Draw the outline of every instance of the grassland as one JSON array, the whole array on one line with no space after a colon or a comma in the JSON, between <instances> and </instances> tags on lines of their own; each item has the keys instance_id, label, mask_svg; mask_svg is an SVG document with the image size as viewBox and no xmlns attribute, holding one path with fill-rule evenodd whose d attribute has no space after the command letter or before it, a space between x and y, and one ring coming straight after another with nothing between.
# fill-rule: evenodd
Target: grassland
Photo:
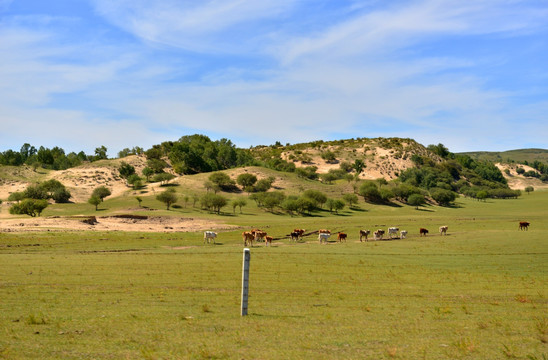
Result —
<instances>
[{"instance_id":1,"label":"grassland","mask_svg":"<svg viewBox=\"0 0 548 360\"><path fill-rule=\"evenodd\" d=\"M411 207L361 205L338 215L322 212L305 218L264 212L250 202L242 214L227 213L220 217L184 207L160 214L221 218L242 228L220 233L216 245L204 245L201 233L71 232L0 233L0 359L422 359L546 359L548 355L548 240L548 191L538 191L515 200L490 200L483 203L461 197L451 209L429 206L418 211ZM258 244L251 249L250 316L239 316L242 256L241 230L259 226L278 239L270 249ZM294 245L284 237L294 226L314 230L323 227L350 233L348 243L321 245L311 236ZM359 243L359 228L384 228L395 225L410 232L408 239ZM105 201L105 209L118 209L128 205L129 197ZM441 237L436 232L438 225L449 225L449 236ZM518 231L519 219L532 222L529 231ZM430 228L431 236L418 237L418 227ZM51 206L50 215L64 211L62 207ZM152 198L145 198L144 205L155 206ZM85 212L89 207L70 211Z\"/></svg>"}]
</instances>

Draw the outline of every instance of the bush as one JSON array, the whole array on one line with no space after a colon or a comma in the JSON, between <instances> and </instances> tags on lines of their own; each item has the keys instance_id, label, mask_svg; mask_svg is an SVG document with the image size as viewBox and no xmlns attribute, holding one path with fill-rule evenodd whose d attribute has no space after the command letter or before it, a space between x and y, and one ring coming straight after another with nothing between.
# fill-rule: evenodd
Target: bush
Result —
<instances>
[{"instance_id":1,"label":"bush","mask_svg":"<svg viewBox=\"0 0 548 360\"><path fill-rule=\"evenodd\" d=\"M457 194L452 191L444 189L438 188L433 188L430 192L431 197L436 201L439 205L444 206L450 205L457 197Z\"/></svg>"},{"instance_id":2,"label":"bush","mask_svg":"<svg viewBox=\"0 0 548 360\"><path fill-rule=\"evenodd\" d=\"M415 206L416 209L418 209L418 207L425 204L427 202L426 201L423 195L415 193L413 194L412 194L408 197L407 202L410 206Z\"/></svg>"},{"instance_id":3,"label":"bush","mask_svg":"<svg viewBox=\"0 0 548 360\"><path fill-rule=\"evenodd\" d=\"M104 198L111 195L111 193L110 189L105 186L100 186L96 188L95 188L92 193L92 197L96 197L100 199L102 201L104 201Z\"/></svg>"},{"instance_id":4,"label":"bush","mask_svg":"<svg viewBox=\"0 0 548 360\"><path fill-rule=\"evenodd\" d=\"M10 214L23 214L31 216L31 217L40 216L42 212L48 205L47 200L43 199L36 199L26 198L19 203L12 205L9 210Z\"/></svg>"},{"instance_id":5,"label":"bush","mask_svg":"<svg viewBox=\"0 0 548 360\"><path fill-rule=\"evenodd\" d=\"M176 203L178 199L177 197L174 189L169 189L156 196L156 199L162 202L166 205L168 211L172 204Z\"/></svg>"}]
</instances>

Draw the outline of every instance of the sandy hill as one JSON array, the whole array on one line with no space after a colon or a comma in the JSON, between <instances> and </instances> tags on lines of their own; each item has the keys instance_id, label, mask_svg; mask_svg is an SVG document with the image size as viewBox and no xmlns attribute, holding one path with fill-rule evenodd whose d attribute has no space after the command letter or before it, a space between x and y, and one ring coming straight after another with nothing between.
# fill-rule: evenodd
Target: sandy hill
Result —
<instances>
[{"instance_id":1,"label":"sandy hill","mask_svg":"<svg viewBox=\"0 0 548 360\"><path fill-rule=\"evenodd\" d=\"M378 138L372 139L360 138L325 142L321 141L283 146L264 146L251 149L255 157L265 160L272 157L279 157L300 167L315 166L319 174L326 173L332 169L339 169L343 163L353 163L358 159L364 162L366 168L360 175L361 179L379 179L394 180L403 171L414 166L411 157L415 155L427 156L437 161L442 161L422 145L411 139L393 138ZM135 167L137 173L141 174L146 164L146 156L133 155L120 159L103 160L60 171L55 171L40 169L34 170L29 166L13 167L0 167L0 198L5 202L11 193L24 190L30 184L51 179L56 179L65 185L72 194L71 200L78 203L86 202L95 188L102 185L111 189L112 197L134 193L119 175L118 169L123 161ZM516 173L517 164L507 164L499 163L498 165L507 179L512 189L523 189L527 186L532 186L536 189L548 187L538 179L526 178ZM208 174L200 174L192 176L182 176L173 180L186 188L201 191ZM241 172L251 172L262 178L277 174L269 169L253 167L228 170L228 172L234 180ZM283 184L284 176L278 174L277 181L281 188L288 188L291 184ZM146 188L153 194L160 184L149 184ZM324 156L327 151L334 155L327 161ZM519 165L527 170L531 170L528 166ZM505 173L504 169L509 169L509 174Z\"/></svg>"}]
</instances>

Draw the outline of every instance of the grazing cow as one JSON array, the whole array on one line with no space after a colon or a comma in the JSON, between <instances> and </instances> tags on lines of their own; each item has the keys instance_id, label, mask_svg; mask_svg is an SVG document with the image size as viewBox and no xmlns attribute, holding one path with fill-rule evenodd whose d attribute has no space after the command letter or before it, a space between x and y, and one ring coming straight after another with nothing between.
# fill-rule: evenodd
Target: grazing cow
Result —
<instances>
[{"instance_id":1,"label":"grazing cow","mask_svg":"<svg viewBox=\"0 0 548 360\"><path fill-rule=\"evenodd\" d=\"M292 233L291 231L290 237L290 241L293 240L298 241L303 235L305 231L305 229L294 229Z\"/></svg>"},{"instance_id":2,"label":"grazing cow","mask_svg":"<svg viewBox=\"0 0 548 360\"><path fill-rule=\"evenodd\" d=\"M379 229L374 232L374 239L377 240L382 240L383 236L385 232L384 230L380 229Z\"/></svg>"},{"instance_id":3,"label":"grazing cow","mask_svg":"<svg viewBox=\"0 0 548 360\"><path fill-rule=\"evenodd\" d=\"M298 233L300 234L298 235L302 237L306 230L304 229L294 229L293 232Z\"/></svg>"},{"instance_id":4,"label":"grazing cow","mask_svg":"<svg viewBox=\"0 0 548 360\"><path fill-rule=\"evenodd\" d=\"M256 241L260 240L258 239L264 240L264 239L267 235L267 233L263 231L259 230L256 230L254 234L254 240Z\"/></svg>"},{"instance_id":5,"label":"grazing cow","mask_svg":"<svg viewBox=\"0 0 548 360\"><path fill-rule=\"evenodd\" d=\"M531 223L527 222L523 221L524 222L519 222L519 230L525 230L527 231L530 224Z\"/></svg>"},{"instance_id":6,"label":"grazing cow","mask_svg":"<svg viewBox=\"0 0 548 360\"><path fill-rule=\"evenodd\" d=\"M390 227L388 230L388 234L390 239L392 239L394 235L395 236L397 237L398 235L397 236L399 229L400 228L394 227Z\"/></svg>"},{"instance_id":7,"label":"grazing cow","mask_svg":"<svg viewBox=\"0 0 548 360\"><path fill-rule=\"evenodd\" d=\"M207 240L208 245L210 243L211 239L213 239L213 243L215 243L215 238L217 237L217 233L212 231L205 231L204 234L204 242L205 244Z\"/></svg>"},{"instance_id":8,"label":"grazing cow","mask_svg":"<svg viewBox=\"0 0 548 360\"><path fill-rule=\"evenodd\" d=\"M420 236L425 236L427 235L429 231L428 230L424 228L420 228L419 232L420 234Z\"/></svg>"},{"instance_id":9,"label":"grazing cow","mask_svg":"<svg viewBox=\"0 0 548 360\"><path fill-rule=\"evenodd\" d=\"M321 229L317 231L320 233L322 233L331 234L330 230L325 229Z\"/></svg>"},{"instance_id":10,"label":"grazing cow","mask_svg":"<svg viewBox=\"0 0 548 360\"><path fill-rule=\"evenodd\" d=\"M343 239L346 243L347 238L347 234L346 233L338 232L337 240L340 242L342 242Z\"/></svg>"},{"instance_id":11,"label":"grazing cow","mask_svg":"<svg viewBox=\"0 0 548 360\"><path fill-rule=\"evenodd\" d=\"M407 235L408 231L406 230L402 230L400 233L400 239L405 239Z\"/></svg>"},{"instance_id":12,"label":"grazing cow","mask_svg":"<svg viewBox=\"0 0 548 360\"><path fill-rule=\"evenodd\" d=\"M249 243L252 248L253 245L254 235L250 232L245 231L245 232L242 233L242 237L244 242L244 246L247 246L248 244Z\"/></svg>"},{"instance_id":13,"label":"grazing cow","mask_svg":"<svg viewBox=\"0 0 548 360\"><path fill-rule=\"evenodd\" d=\"M439 229L440 235L447 235L448 226L440 226Z\"/></svg>"},{"instance_id":14,"label":"grazing cow","mask_svg":"<svg viewBox=\"0 0 548 360\"><path fill-rule=\"evenodd\" d=\"M332 235L329 233L320 232L318 236L318 239L321 245L323 241L324 242L327 243L329 238Z\"/></svg>"},{"instance_id":15,"label":"grazing cow","mask_svg":"<svg viewBox=\"0 0 548 360\"><path fill-rule=\"evenodd\" d=\"M368 241L368 237L370 234L370 230L360 230L360 242L362 242L362 238L365 238L366 241Z\"/></svg>"},{"instance_id":16,"label":"grazing cow","mask_svg":"<svg viewBox=\"0 0 548 360\"><path fill-rule=\"evenodd\" d=\"M271 246L273 238L274 237L269 236L265 236L265 246L268 246L270 244Z\"/></svg>"}]
</instances>

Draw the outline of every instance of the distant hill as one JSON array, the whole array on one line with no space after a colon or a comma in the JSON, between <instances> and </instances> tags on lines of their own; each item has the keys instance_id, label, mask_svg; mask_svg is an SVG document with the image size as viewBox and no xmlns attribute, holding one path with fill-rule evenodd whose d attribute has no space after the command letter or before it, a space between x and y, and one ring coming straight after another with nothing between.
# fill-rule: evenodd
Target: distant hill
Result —
<instances>
[{"instance_id":1,"label":"distant hill","mask_svg":"<svg viewBox=\"0 0 548 360\"><path fill-rule=\"evenodd\" d=\"M467 155L476 160L485 160L493 162L511 163L514 162L522 163L526 161L530 163L534 162L535 160L544 163L548 163L548 149L518 149L516 150L512 150L501 152L478 151L476 152L464 152L458 154Z\"/></svg>"}]
</instances>

